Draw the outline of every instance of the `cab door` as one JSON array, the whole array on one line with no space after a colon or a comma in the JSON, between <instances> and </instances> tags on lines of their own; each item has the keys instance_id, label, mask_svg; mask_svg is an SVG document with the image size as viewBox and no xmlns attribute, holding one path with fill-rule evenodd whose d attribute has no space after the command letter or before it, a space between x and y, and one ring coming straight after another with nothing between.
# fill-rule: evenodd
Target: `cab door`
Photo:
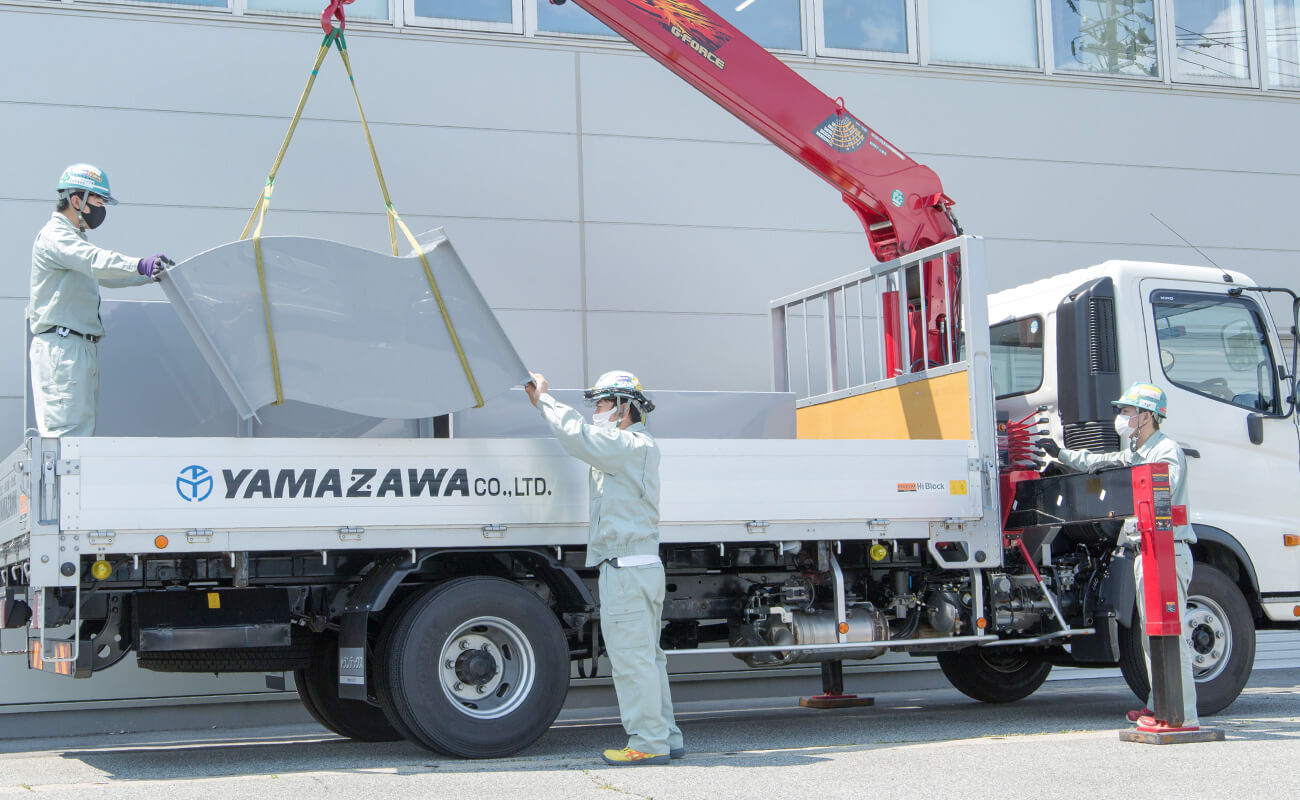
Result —
<instances>
[{"instance_id":1,"label":"cab door","mask_svg":"<svg viewBox=\"0 0 1300 800\"><path fill-rule=\"evenodd\" d=\"M1285 400L1289 388L1282 379L1280 347L1266 307L1248 293L1233 297L1220 285L1147 278L1141 281L1151 379L1169 393L1169 417L1161 428L1179 442L1187 456L1191 521L1226 532L1244 547L1255 570L1268 613L1278 619L1291 619L1292 596L1300 596L1300 547L1285 547L1282 534L1295 533L1300 510L1300 432ZM1263 438L1252 443L1248 419L1256 415Z\"/></svg>"}]
</instances>

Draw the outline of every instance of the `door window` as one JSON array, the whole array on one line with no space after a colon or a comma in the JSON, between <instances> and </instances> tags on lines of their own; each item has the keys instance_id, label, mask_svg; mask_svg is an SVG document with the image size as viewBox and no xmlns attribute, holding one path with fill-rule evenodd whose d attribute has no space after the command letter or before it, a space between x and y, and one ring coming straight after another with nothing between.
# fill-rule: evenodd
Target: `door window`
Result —
<instances>
[{"instance_id":1,"label":"door window","mask_svg":"<svg viewBox=\"0 0 1300 800\"><path fill-rule=\"evenodd\" d=\"M1192 292L1157 290L1150 295L1154 310L1155 332L1164 374L1175 385L1202 395L1246 409L1267 413L1279 413L1276 361L1268 341L1267 327L1257 305L1248 298Z\"/></svg>"},{"instance_id":2,"label":"door window","mask_svg":"<svg viewBox=\"0 0 1300 800\"><path fill-rule=\"evenodd\" d=\"M1041 387L1043 375L1043 325L1041 317L1035 316L997 324L991 327L991 344L992 366L995 393L998 399L1035 392Z\"/></svg>"}]
</instances>

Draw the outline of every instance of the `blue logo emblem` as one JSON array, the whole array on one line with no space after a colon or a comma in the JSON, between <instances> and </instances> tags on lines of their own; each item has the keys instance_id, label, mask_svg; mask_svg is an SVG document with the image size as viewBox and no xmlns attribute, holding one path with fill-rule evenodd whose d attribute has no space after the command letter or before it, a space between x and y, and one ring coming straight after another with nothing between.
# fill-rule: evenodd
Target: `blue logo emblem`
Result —
<instances>
[{"instance_id":1,"label":"blue logo emblem","mask_svg":"<svg viewBox=\"0 0 1300 800\"><path fill-rule=\"evenodd\" d=\"M202 501L208 498L213 491L214 483L213 478L205 467L197 465L191 465L182 469L176 480L176 489L181 498L188 502Z\"/></svg>"}]
</instances>

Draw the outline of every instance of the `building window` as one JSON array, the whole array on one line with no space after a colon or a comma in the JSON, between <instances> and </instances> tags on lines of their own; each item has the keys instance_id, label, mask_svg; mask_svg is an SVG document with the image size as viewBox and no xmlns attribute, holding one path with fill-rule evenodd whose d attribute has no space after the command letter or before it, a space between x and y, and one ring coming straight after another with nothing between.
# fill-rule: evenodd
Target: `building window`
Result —
<instances>
[{"instance_id":1,"label":"building window","mask_svg":"<svg viewBox=\"0 0 1300 800\"><path fill-rule=\"evenodd\" d=\"M710 7L748 37L766 49L801 52L805 50L802 26L802 0L718 0Z\"/></svg>"},{"instance_id":2,"label":"building window","mask_svg":"<svg viewBox=\"0 0 1300 800\"><path fill-rule=\"evenodd\" d=\"M1269 86L1284 88L1300 89L1300 0L1259 0L1263 15L1267 80Z\"/></svg>"},{"instance_id":3,"label":"building window","mask_svg":"<svg viewBox=\"0 0 1300 800\"><path fill-rule=\"evenodd\" d=\"M522 17L518 0L405 0L406 6L405 10L407 21L417 25L429 25L446 28L522 33Z\"/></svg>"},{"instance_id":4,"label":"building window","mask_svg":"<svg viewBox=\"0 0 1300 800\"><path fill-rule=\"evenodd\" d=\"M1054 61L1057 70L1117 75L1159 77L1154 0L1051 0Z\"/></svg>"},{"instance_id":5,"label":"building window","mask_svg":"<svg viewBox=\"0 0 1300 800\"><path fill-rule=\"evenodd\" d=\"M1036 0L983 0L979 3L968 0L930 0L928 13L930 60L949 63L1036 68L1040 66L1038 40Z\"/></svg>"},{"instance_id":6,"label":"building window","mask_svg":"<svg viewBox=\"0 0 1300 800\"><path fill-rule=\"evenodd\" d=\"M1245 0L1170 0L1170 19L1174 49L1174 60L1170 70L1175 80L1216 83L1246 83L1250 81L1248 29Z\"/></svg>"},{"instance_id":7,"label":"building window","mask_svg":"<svg viewBox=\"0 0 1300 800\"><path fill-rule=\"evenodd\" d=\"M537 32L606 36L618 36L617 33L575 3L567 2L562 5L554 5L548 0L534 0L537 17Z\"/></svg>"},{"instance_id":8,"label":"building window","mask_svg":"<svg viewBox=\"0 0 1300 800\"><path fill-rule=\"evenodd\" d=\"M818 29L818 53L828 55L868 56L885 60L916 61L915 40L911 33L914 27L914 0L818 0L821 24Z\"/></svg>"},{"instance_id":9,"label":"building window","mask_svg":"<svg viewBox=\"0 0 1300 800\"><path fill-rule=\"evenodd\" d=\"M998 399L1035 392L1041 387L1044 367L1043 319L1036 316L998 324L991 327L991 361L995 394Z\"/></svg>"},{"instance_id":10,"label":"building window","mask_svg":"<svg viewBox=\"0 0 1300 800\"><path fill-rule=\"evenodd\" d=\"M301 14L319 17L326 4L320 0L246 0L246 9L255 12L259 11ZM356 0L345 8L346 19L383 20L390 19L389 0ZM225 5L225 1L218 4Z\"/></svg>"}]
</instances>

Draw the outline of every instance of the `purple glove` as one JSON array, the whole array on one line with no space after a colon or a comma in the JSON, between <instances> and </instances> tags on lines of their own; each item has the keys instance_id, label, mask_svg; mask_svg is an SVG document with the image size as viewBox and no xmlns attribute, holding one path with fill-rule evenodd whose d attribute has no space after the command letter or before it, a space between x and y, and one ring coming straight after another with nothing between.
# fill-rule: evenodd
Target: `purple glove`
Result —
<instances>
[{"instance_id":1,"label":"purple glove","mask_svg":"<svg viewBox=\"0 0 1300 800\"><path fill-rule=\"evenodd\" d=\"M140 274L152 278L166 268L174 265L175 262L163 254L155 254L148 257L140 259L136 269Z\"/></svg>"}]
</instances>

